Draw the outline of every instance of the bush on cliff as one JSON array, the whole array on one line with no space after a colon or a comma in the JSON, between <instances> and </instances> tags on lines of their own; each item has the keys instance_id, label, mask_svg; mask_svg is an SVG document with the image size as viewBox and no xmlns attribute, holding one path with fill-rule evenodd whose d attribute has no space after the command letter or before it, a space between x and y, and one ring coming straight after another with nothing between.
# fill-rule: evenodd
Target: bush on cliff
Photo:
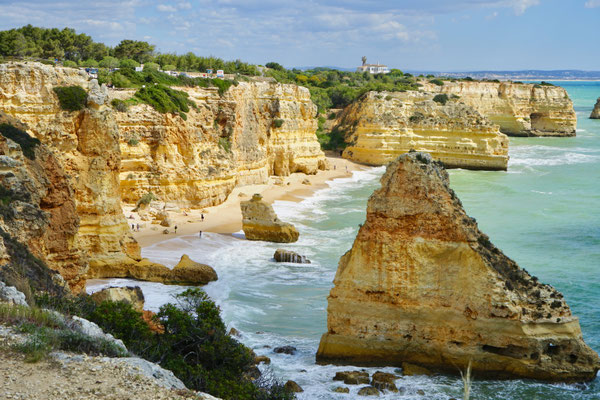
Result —
<instances>
[{"instance_id":1,"label":"bush on cliff","mask_svg":"<svg viewBox=\"0 0 600 400\"><path fill-rule=\"evenodd\" d=\"M57 96L60 103L61 109L68 111L77 111L82 109L86 106L87 100L87 93L82 87L74 85L76 86L54 87L53 89Z\"/></svg>"},{"instance_id":2,"label":"bush on cliff","mask_svg":"<svg viewBox=\"0 0 600 400\"><path fill-rule=\"evenodd\" d=\"M251 350L227 334L225 326L220 316L220 310L216 305L201 289L195 288L186 291L176 296L178 304L167 304L161 307L154 320L164 328L164 334L158 334L151 331L143 320L141 313L135 310L129 303L104 301L98 306L85 295L70 298L45 296L37 297L38 304L79 315L96 323L105 331L124 341L130 351L171 371L191 389L207 392L222 399L251 400L284 400L293 399L294 395L277 382L259 379L253 383L246 375L254 366L254 355Z\"/></svg>"},{"instance_id":3,"label":"bush on cliff","mask_svg":"<svg viewBox=\"0 0 600 400\"><path fill-rule=\"evenodd\" d=\"M345 134L335 127L331 132L327 133L317 133L317 138L323 150L333 150L344 149L349 145L345 141Z\"/></svg>"},{"instance_id":4,"label":"bush on cliff","mask_svg":"<svg viewBox=\"0 0 600 400\"><path fill-rule=\"evenodd\" d=\"M35 148L41 143L37 138L31 137L28 133L9 124L0 124L0 134L9 139L19 144L25 156L33 161L35 158Z\"/></svg>"},{"instance_id":5,"label":"bush on cliff","mask_svg":"<svg viewBox=\"0 0 600 400\"><path fill-rule=\"evenodd\" d=\"M140 88L135 94L134 97L141 102L150 105L157 111L161 113L173 113L181 115L188 112L190 106L196 106L188 97L188 94L184 92L175 90L159 84Z\"/></svg>"},{"instance_id":6,"label":"bush on cliff","mask_svg":"<svg viewBox=\"0 0 600 400\"><path fill-rule=\"evenodd\" d=\"M446 94L439 94L435 96L434 95L433 101L434 101L443 105L445 105L449 99L448 95Z\"/></svg>"}]
</instances>

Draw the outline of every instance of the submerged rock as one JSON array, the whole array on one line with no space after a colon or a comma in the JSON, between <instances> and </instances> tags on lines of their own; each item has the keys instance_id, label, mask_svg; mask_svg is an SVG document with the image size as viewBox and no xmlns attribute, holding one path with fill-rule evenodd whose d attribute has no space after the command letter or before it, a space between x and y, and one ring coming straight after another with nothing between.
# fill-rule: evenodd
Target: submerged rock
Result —
<instances>
[{"instance_id":1,"label":"submerged rock","mask_svg":"<svg viewBox=\"0 0 600 400\"><path fill-rule=\"evenodd\" d=\"M393 392L398 392L398 389L394 382L399 378L396 375L379 371L377 371L372 375L371 385L379 390L385 390Z\"/></svg>"},{"instance_id":2,"label":"submerged rock","mask_svg":"<svg viewBox=\"0 0 600 400\"><path fill-rule=\"evenodd\" d=\"M308 264L312 263L306 257L292 251L280 249L277 249L274 255L274 259L278 262L284 262L295 263Z\"/></svg>"},{"instance_id":3,"label":"submerged rock","mask_svg":"<svg viewBox=\"0 0 600 400\"><path fill-rule=\"evenodd\" d=\"M304 391L295 381L289 380L284 384L285 389L294 393L299 393Z\"/></svg>"},{"instance_id":4,"label":"submerged rock","mask_svg":"<svg viewBox=\"0 0 600 400\"><path fill-rule=\"evenodd\" d=\"M378 389L372 386L362 387L358 392L358 395L361 396L379 396L380 393Z\"/></svg>"},{"instance_id":5,"label":"submerged rock","mask_svg":"<svg viewBox=\"0 0 600 400\"><path fill-rule=\"evenodd\" d=\"M272 206L263 201L261 194L254 194L251 200L241 202L241 209L243 217L243 229L247 240L257 240L281 243L288 243L298 241L299 233L292 224L280 221L273 209Z\"/></svg>"},{"instance_id":6,"label":"submerged rock","mask_svg":"<svg viewBox=\"0 0 600 400\"><path fill-rule=\"evenodd\" d=\"M471 362L474 373L479 377L503 378L520 377L552 381L582 381L594 379L600 366L599 356L583 342L578 319L573 316L562 295L550 286L539 282L493 245L487 236L479 231L476 222L466 214L449 183L448 173L426 153L408 153L391 162L381 180L382 187L369 198L366 221L359 231L352 248L341 258L328 301L328 332L322 337L317 356L317 362L387 365L399 365L405 361L433 370L457 373Z\"/></svg>"},{"instance_id":7,"label":"submerged rock","mask_svg":"<svg viewBox=\"0 0 600 400\"><path fill-rule=\"evenodd\" d=\"M293 355L295 354L297 350L295 347L291 346L282 346L278 347L275 347L273 351L276 353L283 354Z\"/></svg>"},{"instance_id":8,"label":"submerged rock","mask_svg":"<svg viewBox=\"0 0 600 400\"><path fill-rule=\"evenodd\" d=\"M600 119L600 97L599 97L590 116L590 119Z\"/></svg>"},{"instance_id":9,"label":"submerged rock","mask_svg":"<svg viewBox=\"0 0 600 400\"><path fill-rule=\"evenodd\" d=\"M337 372L333 379L335 381L342 381L346 384L352 385L363 384L367 384L371 381L369 379L369 375L367 372L359 371L340 371L342 372Z\"/></svg>"}]
</instances>

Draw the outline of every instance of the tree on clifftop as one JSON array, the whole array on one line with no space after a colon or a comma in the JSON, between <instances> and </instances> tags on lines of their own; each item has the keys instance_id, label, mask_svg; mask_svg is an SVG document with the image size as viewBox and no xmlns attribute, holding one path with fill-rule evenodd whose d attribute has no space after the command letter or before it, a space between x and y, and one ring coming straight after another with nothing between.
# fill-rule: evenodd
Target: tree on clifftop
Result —
<instances>
[{"instance_id":1,"label":"tree on clifftop","mask_svg":"<svg viewBox=\"0 0 600 400\"><path fill-rule=\"evenodd\" d=\"M147 42L143 41L126 40L122 40L114 49L114 54L116 58L123 59L133 59L140 63L146 62L152 59L155 46L151 45Z\"/></svg>"}]
</instances>

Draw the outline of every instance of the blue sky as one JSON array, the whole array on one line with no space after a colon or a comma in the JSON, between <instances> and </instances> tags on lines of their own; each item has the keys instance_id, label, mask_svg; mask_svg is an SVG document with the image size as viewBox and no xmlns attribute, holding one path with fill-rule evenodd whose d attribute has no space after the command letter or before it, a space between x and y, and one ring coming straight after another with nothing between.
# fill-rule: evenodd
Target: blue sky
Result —
<instances>
[{"instance_id":1,"label":"blue sky","mask_svg":"<svg viewBox=\"0 0 600 400\"><path fill-rule=\"evenodd\" d=\"M145 40L157 45L158 51L182 53L192 51L200 55L209 55L261 64L275 60L288 67L324 65L356 67L364 54L370 62L380 62L399 69L439 70L576 69L600 70L600 52L596 49L600 34L600 0L407 0L385 1L354 0L342 1L288 0L91 0L0 0L0 29L7 29L29 24L46 27L71 27L109 45L115 45L122 39Z\"/></svg>"}]
</instances>

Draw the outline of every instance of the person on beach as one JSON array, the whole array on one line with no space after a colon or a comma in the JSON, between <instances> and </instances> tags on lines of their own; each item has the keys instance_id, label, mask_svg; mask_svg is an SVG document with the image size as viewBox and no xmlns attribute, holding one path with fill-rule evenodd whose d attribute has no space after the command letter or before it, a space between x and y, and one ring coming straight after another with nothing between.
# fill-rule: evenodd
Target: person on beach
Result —
<instances>
[{"instance_id":1,"label":"person on beach","mask_svg":"<svg viewBox=\"0 0 600 400\"><path fill-rule=\"evenodd\" d=\"M140 230L140 226L138 222L136 225L136 231L139 232Z\"/></svg>"},{"instance_id":2,"label":"person on beach","mask_svg":"<svg viewBox=\"0 0 600 400\"><path fill-rule=\"evenodd\" d=\"M135 226L133 223L131 226L132 231L135 231Z\"/></svg>"},{"instance_id":3,"label":"person on beach","mask_svg":"<svg viewBox=\"0 0 600 400\"><path fill-rule=\"evenodd\" d=\"M176 224L174 227L174 232L176 235L178 227Z\"/></svg>"},{"instance_id":4,"label":"person on beach","mask_svg":"<svg viewBox=\"0 0 600 400\"><path fill-rule=\"evenodd\" d=\"M202 231L199 231L199 238L203 237L202 236Z\"/></svg>"},{"instance_id":5,"label":"person on beach","mask_svg":"<svg viewBox=\"0 0 600 400\"><path fill-rule=\"evenodd\" d=\"M204 222L204 218L205 220L204 215L202 212L201 217L201 221Z\"/></svg>"}]
</instances>

